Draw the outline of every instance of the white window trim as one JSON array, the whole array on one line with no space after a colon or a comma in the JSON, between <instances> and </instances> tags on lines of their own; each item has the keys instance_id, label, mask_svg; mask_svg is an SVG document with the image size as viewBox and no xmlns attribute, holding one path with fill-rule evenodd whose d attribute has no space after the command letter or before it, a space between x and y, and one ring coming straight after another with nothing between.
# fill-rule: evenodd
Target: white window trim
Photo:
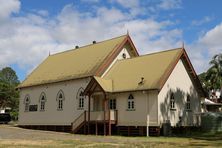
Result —
<instances>
[{"instance_id":1,"label":"white window trim","mask_svg":"<svg viewBox=\"0 0 222 148\"><path fill-rule=\"evenodd\" d=\"M171 93L170 96L170 110L176 110L175 103L175 97L174 93Z\"/></svg>"},{"instance_id":2,"label":"white window trim","mask_svg":"<svg viewBox=\"0 0 222 148\"><path fill-rule=\"evenodd\" d=\"M56 97L57 105L57 109L58 111L62 111L64 108L64 104L65 96L63 91L61 89L57 94L57 99ZM60 98L60 95L62 95L62 98Z\"/></svg>"},{"instance_id":3,"label":"white window trim","mask_svg":"<svg viewBox=\"0 0 222 148\"><path fill-rule=\"evenodd\" d=\"M128 97L127 102L127 111L135 111L135 99L133 95L131 93ZM132 106L133 103L133 108Z\"/></svg>"},{"instance_id":4,"label":"white window trim","mask_svg":"<svg viewBox=\"0 0 222 148\"><path fill-rule=\"evenodd\" d=\"M45 111L46 107L46 94L43 92L42 92L39 99L40 105L40 111ZM44 100L42 99L44 96ZM44 106L43 108L41 107Z\"/></svg>"},{"instance_id":5,"label":"white window trim","mask_svg":"<svg viewBox=\"0 0 222 148\"><path fill-rule=\"evenodd\" d=\"M191 106L191 100L189 94L186 99L186 106L185 107L187 111L192 111ZM188 100L189 100L189 101L188 102Z\"/></svg>"},{"instance_id":6,"label":"white window trim","mask_svg":"<svg viewBox=\"0 0 222 148\"><path fill-rule=\"evenodd\" d=\"M24 101L25 107L24 112L29 112L29 106L31 101L30 100L30 96L28 95L26 95L24 99ZM28 100L27 101L27 99L28 99Z\"/></svg>"},{"instance_id":7,"label":"white window trim","mask_svg":"<svg viewBox=\"0 0 222 148\"><path fill-rule=\"evenodd\" d=\"M117 100L114 98L113 99L109 99L109 109L112 110L116 110L117 106L116 105ZM115 103L114 104L114 102L115 102Z\"/></svg>"},{"instance_id":8,"label":"white window trim","mask_svg":"<svg viewBox=\"0 0 222 148\"><path fill-rule=\"evenodd\" d=\"M80 87L77 93L77 96L76 96L78 104L77 102L77 110L83 110L85 105L85 98L87 98L83 95L84 89L81 87Z\"/></svg>"}]
</instances>

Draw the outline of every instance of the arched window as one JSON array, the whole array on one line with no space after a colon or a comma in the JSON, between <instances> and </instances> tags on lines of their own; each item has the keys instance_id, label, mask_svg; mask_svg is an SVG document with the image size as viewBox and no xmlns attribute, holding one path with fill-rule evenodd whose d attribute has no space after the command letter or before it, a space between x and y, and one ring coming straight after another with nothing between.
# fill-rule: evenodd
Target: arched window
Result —
<instances>
[{"instance_id":1,"label":"arched window","mask_svg":"<svg viewBox=\"0 0 222 148\"><path fill-rule=\"evenodd\" d=\"M57 95L57 99L56 100L58 104L57 106L57 110L63 110L63 102L65 99L65 98L64 94L62 90L60 90Z\"/></svg>"},{"instance_id":2,"label":"arched window","mask_svg":"<svg viewBox=\"0 0 222 148\"><path fill-rule=\"evenodd\" d=\"M191 102L190 97L191 96L187 95L186 105L186 109L189 110L191 109Z\"/></svg>"},{"instance_id":3,"label":"arched window","mask_svg":"<svg viewBox=\"0 0 222 148\"><path fill-rule=\"evenodd\" d=\"M175 98L173 92L170 97L170 109L175 109Z\"/></svg>"},{"instance_id":4,"label":"arched window","mask_svg":"<svg viewBox=\"0 0 222 148\"><path fill-rule=\"evenodd\" d=\"M124 52L122 55L123 59L126 59L126 54Z\"/></svg>"},{"instance_id":5,"label":"arched window","mask_svg":"<svg viewBox=\"0 0 222 148\"><path fill-rule=\"evenodd\" d=\"M40 111L44 111L45 109L46 96L44 92L42 92L39 99L40 105Z\"/></svg>"},{"instance_id":6,"label":"arched window","mask_svg":"<svg viewBox=\"0 0 222 148\"><path fill-rule=\"evenodd\" d=\"M30 97L29 95L26 95L24 101L25 106L25 110L26 112L29 111Z\"/></svg>"},{"instance_id":7,"label":"arched window","mask_svg":"<svg viewBox=\"0 0 222 148\"><path fill-rule=\"evenodd\" d=\"M84 102L85 98L84 93L84 89L82 87L78 90L77 95L78 105L78 109L83 109L84 107Z\"/></svg>"},{"instance_id":8,"label":"arched window","mask_svg":"<svg viewBox=\"0 0 222 148\"><path fill-rule=\"evenodd\" d=\"M134 110L135 108L134 98L132 94L130 94L128 98L128 110Z\"/></svg>"}]
</instances>

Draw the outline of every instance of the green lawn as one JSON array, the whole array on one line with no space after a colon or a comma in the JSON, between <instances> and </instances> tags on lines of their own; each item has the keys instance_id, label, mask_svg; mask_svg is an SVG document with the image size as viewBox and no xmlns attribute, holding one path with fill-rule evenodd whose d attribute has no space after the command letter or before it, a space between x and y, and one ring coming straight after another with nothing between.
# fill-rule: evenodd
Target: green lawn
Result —
<instances>
[{"instance_id":1,"label":"green lawn","mask_svg":"<svg viewBox=\"0 0 222 148\"><path fill-rule=\"evenodd\" d=\"M173 147L194 147L192 146L199 147L222 147L222 137L216 137L216 140L214 139L215 137L207 137L209 136L203 137L184 138L172 137L148 137L150 138L144 137L127 137L113 136L109 137L99 136L80 136L80 138L78 139L60 140L48 140L47 138L44 140L36 140L32 139L28 140L24 139L23 140L19 139L14 139L12 140L8 139L4 140L0 140L0 147L4 148L7 147L29 147L33 148L37 147L52 148L56 147L60 148L79 147L90 147L100 148L108 147L106 148L119 147L127 147L131 148L138 147L158 147L162 148ZM88 137L91 140L87 140ZM91 139L95 139L95 141L93 140ZM100 139L99 141L97 140Z\"/></svg>"},{"instance_id":2,"label":"green lawn","mask_svg":"<svg viewBox=\"0 0 222 148\"><path fill-rule=\"evenodd\" d=\"M8 148L6 147L15 148L46 148L63 148L80 147L78 148L84 147L107 148L120 147L118 148L127 147L127 148L142 147L155 148L182 147L222 147L222 133L210 133L194 132L189 135L177 137L134 137L112 136L105 136L83 135L75 135L67 133L62 133L46 131L24 129L12 126L0 126L0 148Z\"/></svg>"}]
</instances>

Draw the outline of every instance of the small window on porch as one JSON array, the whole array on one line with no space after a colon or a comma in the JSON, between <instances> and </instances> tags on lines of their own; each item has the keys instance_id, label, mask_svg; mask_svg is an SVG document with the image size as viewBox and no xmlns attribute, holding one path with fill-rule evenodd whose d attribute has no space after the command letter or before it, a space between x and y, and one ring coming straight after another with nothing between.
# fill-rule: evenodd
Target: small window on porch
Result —
<instances>
[{"instance_id":1,"label":"small window on porch","mask_svg":"<svg viewBox=\"0 0 222 148\"><path fill-rule=\"evenodd\" d=\"M170 109L175 110L175 98L173 92L170 97Z\"/></svg>"},{"instance_id":2,"label":"small window on porch","mask_svg":"<svg viewBox=\"0 0 222 148\"><path fill-rule=\"evenodd\" d=\"M134 98L132 94L130 94L128 98L128 110L135 110L135 107Z\"/></svg>"},{"instance_id":3,"label":"small window on porch","mask_svg":"<svg viewBox=\"0 0 222 148\"><path fill-rule=\"evenodd\" d=\"M84 99L85 101L84 89L82 87L78 90L77 95L78 105L78 109L84 109Z\"/></svg>"},{"instance_id":4,"label":"small window on porch","mask_svg":"<svg viewBox=\"0 0 222 148\"><path fill-rule=\"evenodd\" d=\"M186 110L191 110L191 102L189 94L187 97L186 104Z\"/></svg>"},{"instance_id":5,"label":"small window on porch","mask_svg":"<svg viewBox=\"0 0 222 148\"><path fill-rule=\"evenodd\" d=\"M109 102L109 109L114 110L116 109L116 99L110 99Z\"/></svg>"}]
</instances>

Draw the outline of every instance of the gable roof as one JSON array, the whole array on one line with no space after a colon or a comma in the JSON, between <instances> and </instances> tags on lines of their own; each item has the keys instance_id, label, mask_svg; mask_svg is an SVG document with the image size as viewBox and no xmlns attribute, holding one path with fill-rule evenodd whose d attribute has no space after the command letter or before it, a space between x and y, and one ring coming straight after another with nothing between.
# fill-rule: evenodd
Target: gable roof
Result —
<instances>
[{"instance_id":1,"label":"gable roof","mask_svg":"<svg viewBox=\"0 0 222 148\"><path fill-rule=\"evenodd\" d=\"M97 44L92 44L75 49L55 54L47 57L29 76L20 84L18 88L26 87L56 82L73 79L86 77L95 75L100 67L106 63L106 60L111 60L113 53L118 52L127 41L131 40L128 35L122 36L96 43ZM135 55L139 55L134 47L133 46ZM105 69L108 64L106 64L101 70Z\"/></svg>"},{"instance_id":2,"label":"gable roof","mask_svg":"<svg viewBox=\"0 0 222 148\"><path fill-rule=\"evenodd\" d=\"M180 59L182 60L187 71L191 78L192 82L194 82L194 86L196 87L198 92L201 96L205 96L203 89L191 63L187 55L186 51L182 48L174 49L155 53L149 54L143 56L122 60L118 61L109 71L104 77L97 81L101 88L106 92L117 92L135 91L142 90L161 90L167 80ZM106 80L111 80L112 83L106 84L106 86L101 83L102 79ZM90 86L87 86L87 91L91 92L90 91ZM108 87L110 91L106 91ZM94 79L94 81L96 80L98 79Z\"/></svg>"},{"instance_id":3,"label":"gable roof","mask_svg":"<svg viewBox=\"0 0 222 148\"><path fill-rule=\"evenodd\" d=\"M106 92L112 92L113 91L112 88L112 80L109 80L95 76L94 77L94 78L100 86L101 88L102 86L102 89Z\"/></svg>"},{"instance_id":4,"label":"gable roof","mask_svg":"<svg viewBox=\"0 0 222 148\"><path fill-rule=\"evenodd\" d=\"M181 56L183 52L183 49L179 48L175 49L156 53L149 54L142 56L119 61L115 64L113 66L110 70L103 78L112 80L113 84L113 92L131 91L136 90L160 89L161 89L162 85L162 80L165 75L167 75L173 66L178 60ZM141 81L142 76L144 78L143 82L141 82ZM139 83L140 82L144 84L140 85Z\"/></svg>"}]
</instances>

